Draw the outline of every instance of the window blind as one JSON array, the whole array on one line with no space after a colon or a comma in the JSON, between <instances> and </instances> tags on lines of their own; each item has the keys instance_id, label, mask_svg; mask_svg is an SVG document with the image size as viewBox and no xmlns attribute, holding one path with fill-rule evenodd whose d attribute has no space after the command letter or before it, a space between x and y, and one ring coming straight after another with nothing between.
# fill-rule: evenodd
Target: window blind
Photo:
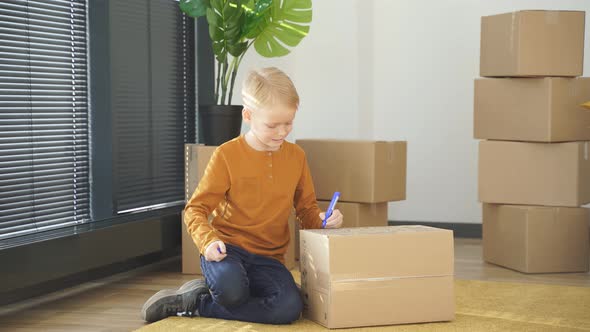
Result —
<instances>
[{"instance_id":1,"label":"window blind","mask_svg":"<svg viewBox=\"0 0 590 332\"><path fill-rule=\"evenodd\" d=\"M87 5L85 0L59 0L47 1L3 0L0 4L0 239L66 226L87 221L89 217L89 189L88 182L89 168L87 70Z\"/></svg>"},{"instance_id":2,"label":"window blind","mask_svg":"<svg viewBox=\"0 0 590 332\"><path fill-rule=\"evenodd\" d=\"M182 14L175 0L126 0L111 2L111 33L112 75L113 145L113 181L115 210L120 213L157 208L184 203L184 143L190 143L195 141L194 38L194 20Z\"/></svg>"}]
</instances>

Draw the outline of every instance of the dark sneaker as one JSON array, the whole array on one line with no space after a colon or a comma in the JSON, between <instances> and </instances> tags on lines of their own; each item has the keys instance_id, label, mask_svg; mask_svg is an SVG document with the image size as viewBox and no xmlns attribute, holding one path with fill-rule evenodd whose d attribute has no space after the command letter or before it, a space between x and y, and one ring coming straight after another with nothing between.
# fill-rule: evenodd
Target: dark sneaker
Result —
<instances>
[{"instance_id":1,"label":"dark sneaker","mask_svg":"<svg viewBox=\"0 0 590 332\"><path fill-rule=\"evenodd\" d=\"M183 284L179 289L181 291L188 289L192 289L196 287L200 287L200 285L205 283L206 282L202 279L193 279ZM205 286L206 288L206 285ZM208 294L208 291L207 292Z\"/></svg>"},{"instance_id":2,"label":"dark sneaker","mask_svg":"<svg viewBox=\"0 0 590 332\"><path fill-rule=\"evenodd\" d=\"M170 316L198 316L198 308L201 296L210 293L203 279L197 279L187 282L178 289L167 289L159 291L146 301L141 311L142 319L150 323L157 321Z\"/></svg>"}]
</instances>

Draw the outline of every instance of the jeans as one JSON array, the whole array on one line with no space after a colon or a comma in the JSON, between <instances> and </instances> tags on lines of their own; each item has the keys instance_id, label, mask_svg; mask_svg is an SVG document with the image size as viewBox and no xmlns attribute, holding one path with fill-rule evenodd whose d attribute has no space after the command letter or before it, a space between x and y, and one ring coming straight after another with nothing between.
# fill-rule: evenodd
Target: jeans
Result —
<instances>
[{"instance_id":1,"label":"jeans","mask_svg":"<svg viewBox=\"0 0 590 332\"><path fill-rule=\"evenodd\" d=\"M227 257L220 262L208 261L201 255L201 267L211 294L202 298L199 305L199 316L271 324L287 324L299 319L302 309L302 302L299 291L291 274L283 264L275 259L250 253L243 249L234 245L226 244Z\"/></svg>"}]
</instances>

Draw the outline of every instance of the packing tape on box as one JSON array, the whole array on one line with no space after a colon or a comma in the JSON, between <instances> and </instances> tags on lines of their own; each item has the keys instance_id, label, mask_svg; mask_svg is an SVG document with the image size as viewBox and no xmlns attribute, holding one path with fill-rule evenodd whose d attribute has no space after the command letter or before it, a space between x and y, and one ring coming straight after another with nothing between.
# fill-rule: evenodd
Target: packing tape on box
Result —
<instances>
[{"instance_id":1,"label":"packing tape on box","mask_svg":"<svg viewBox=\"0 0 590 332\"><path fill-rule=\"evenodd\" d=\"M514 53L514 38L516 27L517 12L513 12L511 16L511 28L509 44L509 53L512 54Z\"/></svg>"},{"instance_id":2,"label":"packing tape on box","mask_svg":"<svg viewBox=\"0 0 590 332\"><path fill-rule=\"evenodd\" d=\"M304 256L301 261L301 268L302 266L301 275L301 284L302 288L306 287L319 292L323 293L327 293L330 287L330 277L329 273L322 271L310 270L309 272L306 268ZM315 281L310 284L308 278L308 273L312 273L315 277L311 279Z\"/></svg>"},{"instance_id":3,"label":"packing tape on box","mask_svg":"<svg viewBox=\"0 0 590 332\"><path fill-rule=\"evenodd\" d=\"M398 280L404 279L427 278L433 278L453 276L453 274L443 274L421 275L398 276L382 277L356 278L344 278L340 279L339 277L344 275L336 274L332 279L331 283L347 283L370 282L382 282ZM344 276L348 276L345 273Z\"/></svg>"},{"instance_id":4,"label":"packing tape on box","mask_svg":"<svg viewBox=\"0 0 590 332\"><path fill-rule=\"evenodd\" d=\"M395 159L395 144L390 144L387 154L387 160L388 164L393 164L393 163Z\"/></svg>"},{"instance_id":5,"label":"packing tape on box","mask_svg":"<svg viewBox=\"0 0 590 332\"><path fill-rule=\"evenodd\" d=\"M555 25L559 23L559 12L557 11L546 11L545 14L545 22L546 24Z\"/></svg>"},{"instance_id":6,"label":"packing tape on box","mask_svg":"<svg viewBox=\"0 0 590 332\"><path fill-rule=\"evenodd\" d=\"M307 230L307 231L319 234L331 236L361 235L380 234L400 233L409 232L418 232L425 231L432 232L433 228L428 226L420 225L401 225L399 226L376 226L356 227L332 229L311 229ZM436 229L437 232L451 232L450 230Z\"/></svg>"},{"instance_id":7,"label":"packing tape on box","mask_svg":"<svg viewBox=\"0 0 590 332\"><path fill-rule=\"evenodd\" d=\"M406 281L415 282L415 281L438 280L446 280L449 285L453 283L454 276L450 275L444 275L440 276L426 277L410 278L412 277L407 278L393 279L381 280L378 282L366 282L362 281L335 283L333 283L330 290L333 292L369 289L386 289L392 287L397 287L394 285L399 285L399 283Z\"/></svg>"},{"instance_id":8,"label":"packing tape on box","mask_svg":"<svg viewBox=\"0 0 590 332\"><path fill-rule=\"evenodd\" d=\"M575 79L567 80L567 81L569 85L569 89L568 89L570 98L571 97L575 97L578 93L578 88L577 79L573 78Z\"/></svg>"},{"instance_id":9,"label":"packing tape on box","mask_svg":"<svg viewBox=\"0 0 590 332\"><path fill-rule=\"evenodd\" d=\"M370 207L369 208L371 217L372 216L376 216L377 214L377 203L370 203Z\"/></svg>"},{"instance_id":10,"label":"packing tape on box","mask_svg":"<svg viewBox=\"0 0 590 332\"><path fill-rule=\"evenodd\" d=\"M410 276L388 277L362 278L332 279L329 283L329 278L324 278L322 282L317 282L310 285L304 276L302 276L302 288L317 292L324 294L329 294L330 290L339 289L337 290L354 289L360 287L374 287L375 283L386 283L403 280L416 279L444 278L447 277L454 278L454 274L437 274L433 275L422 275Z\"/></svg>"}]
</instances>

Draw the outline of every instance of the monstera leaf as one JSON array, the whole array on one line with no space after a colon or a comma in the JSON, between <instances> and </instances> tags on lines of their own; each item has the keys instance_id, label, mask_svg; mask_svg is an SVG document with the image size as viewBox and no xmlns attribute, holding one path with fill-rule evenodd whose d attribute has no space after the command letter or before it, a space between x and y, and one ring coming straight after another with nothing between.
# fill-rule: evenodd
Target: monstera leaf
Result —
<instances>
[{"instance_id":1,"label":"monstera leaf","mask_svg":"<svg viewBox=\"0 0 590 332\"><path fill-rule=\"evenodd\" d=\"M194 17L206 16L213 49L217 62L215 98L220 105L231 102L235 78L242 59L249 48L252 44L260 55L267 57L277 57L284 56L304 38L309 31L312 18L312 0L179 0L179 8L189 16Z\"/></svg>"},{"instance_id":2,"label":"monstera leaf","mask_svg":"<svg viewBox=\"0 0 590 332\"><path fill-rule=\"evenodd\" d=\"M257 37L260 33L263 30L258 27L262 24L267 20L267 16L270 15L270 10L273 0L250 0L244 5L246 12L246 20L244 28L244 36L249 39L253 39Z\"/></svg>"},{"instance_id":3,"label":"monstera leaf","mask_svg":"<svg viewBox=\"0 0 590 332\"><path fill-rule=\"evenodd\" d=\"M287 54L291 51L287 47L295 47L307 34L310 28L309 26L312 20L312 5L311 0L274 0L271 5L268 11L264 13L263 17L257 26L255 32L250 33L257 36L254 42L254 47L259 54L266 57L279 57Z\"/></svg>"},{"instance_id":4,"label":"monstera leaf","mask_svg":"<svg viewBox=\"0 0 590 332\"><path fill-rule=\"evenodd\" d=\"M209 27L209 33L212 40L212 47L218 61L222 62L226 61L228 53L235 57L240 56L247 49L247 42L242 41L242 28L245 22L245 15L241 0L210 0L211 7L207 9L206 15Z\"/></svg>"},{"instance_id":5,"label":"monstera leaf","mask_svg":"<svg viewBox=\"0 0 590 332\"><path fill-rule=\"evenodd\" d=\"M207 8L210 8L209 0L180 0L179 5L180 9L188 15L192 17L198 17L206 15Z\"/></svg>"}]
</instances>

